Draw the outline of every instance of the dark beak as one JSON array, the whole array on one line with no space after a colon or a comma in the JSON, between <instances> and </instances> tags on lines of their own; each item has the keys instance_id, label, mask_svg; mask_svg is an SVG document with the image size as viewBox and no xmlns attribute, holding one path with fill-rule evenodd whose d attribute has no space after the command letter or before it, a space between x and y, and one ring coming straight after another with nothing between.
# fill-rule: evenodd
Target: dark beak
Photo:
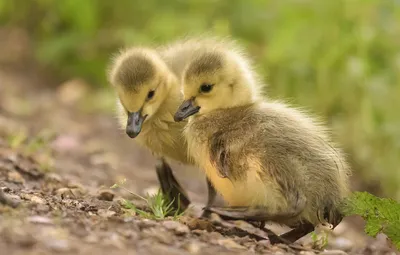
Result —
<instances>
[{"instance_id":1,"label":"dark beak","mask_svg":"<svg viewBox=\"0 0 400 255\"><path fill-rule=\"evenodd\" d=\"M174 116L174 118L175 122L179 122L196 113L199 112L200 108L199 106L194 106L194 98L190 98L192 99L186 100L184 101L178 109Z\"/></svg>"},{"instance_id":2,"label":"dark beak","mask_svg":"<svg viewBox=\"0 0 400 255\"><path fill-rule=\"evenodd\" d=\"M139 112L128 113L128 118L126 127L126 131L127 135L131 138L135 138L141 132L142 126L143 123L147 116L148 115L142 116L141 112L142 110L137 111Z\"/></svg>"}]
</instances>

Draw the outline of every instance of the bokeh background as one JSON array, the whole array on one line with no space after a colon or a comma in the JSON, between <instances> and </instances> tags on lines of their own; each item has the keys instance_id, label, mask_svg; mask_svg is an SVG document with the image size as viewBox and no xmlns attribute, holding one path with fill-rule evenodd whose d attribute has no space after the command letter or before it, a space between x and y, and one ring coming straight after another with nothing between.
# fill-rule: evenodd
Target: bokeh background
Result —
<instances>
[{"instance_id":1,"label":"bokeh background","mask_svg":"<svg viewBox=\"0 0 400 255\"><path fill-rule=\"evenodd\" d=\"M353 189L368 191L400 200L400 0L289 0L283 1L261 0L145 0L121 0L117 1L89 0L40 0L22 1L0 0L1 48L1 65L16 66L22 70L27 66L34 66L38 73L50 78L53 87L72 78L81 80L90 85L92 99L86 98L86 110L100 111L111 116L113 111L113 95L106 80L105 69L111 54L123 46L136 45L151 45L169 42L182 36L207 32L223 36L228 35L239 41L246 48L257 65L257 70L263 75L270 97L284 98L299 106L306 107L323 117L332 129L336 140L344 147L354 170ZM3 38L14 38L13 44Z\"/></svg>"}]
</instances>

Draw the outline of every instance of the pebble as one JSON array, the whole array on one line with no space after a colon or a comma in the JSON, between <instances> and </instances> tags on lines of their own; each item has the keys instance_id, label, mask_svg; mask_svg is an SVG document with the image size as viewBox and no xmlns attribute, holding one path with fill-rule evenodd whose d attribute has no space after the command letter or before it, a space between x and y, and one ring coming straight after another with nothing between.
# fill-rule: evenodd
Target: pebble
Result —
<instances>
[{"instance_id":1,"label":"pebble","mask_svg":"<svg viewBox=\"0 0 400 255\"><path fill-rule=\"evenodd\" d=\"M41 204L43 205L47 203L45 199L44 201L44 199L39 197L35 195L32 195L30 199L32 202L37 204Z\"/></svg>"},{"instance_id":2,"label":"pebble","mask_svg":"<svg viewBox=\"0 0 400 255\"><path fill-rule=\"evenodd\" d=\"M189 228L185 225L176 221L165 221L161 223L165 228L169 230L173 230L177 235L184 235L190 232Z\"/></svg>"},{"instance_id":3,"label":"pebble","mask_svg":"<svg viewBox=\"0 0 400 255\"><path fill-rule=\"evenodd\" d=\"M109 201L113 201L114 197L115 197L115 193L112 191L108 189L103 189L105 190L100 190L98 196L96 197L100 200Z\"/></svg>"},{"instance_id":4,"label":"pebble","mask_svg":"<svg viewBox=\"0 0 400 255\"><path fill-rule=\"evenodd\" d=\"M181 216L180 221L189 227L189 229L194 230L206 230L209 232L213 231L214 230L214 226L213 225L210 221L204 220L197 218L182 217Z\"/></svg>"}]
</instances>

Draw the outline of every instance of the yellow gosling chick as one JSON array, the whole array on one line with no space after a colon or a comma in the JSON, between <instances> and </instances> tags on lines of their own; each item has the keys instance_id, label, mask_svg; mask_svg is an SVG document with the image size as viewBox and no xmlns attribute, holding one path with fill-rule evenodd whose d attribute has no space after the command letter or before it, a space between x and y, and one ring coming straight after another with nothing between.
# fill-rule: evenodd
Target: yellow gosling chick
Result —
<instances>
[{"instance_id":1,"label":"yellow gosling chick","mask_svg":"<svg viewBox=\"0 0 400 255\"><path fill-rule=\"evenodd\" d=\"M233 52L216 49L195 54L186 67L182 76L182 88L184 100L174 117L177 122L189 118L185 131L189 153L198 166L203 169L213 185L230 207L209 207L208 210L230 218L261 221L273 221L296 228L289 233L294 234L293 241L310 232L320 223L329 223L336 227L343 217L338 210L338 205L348 192L348 181L350 170L341 151L333 145L325 128L308 114L279 102L260 100L257 81L252 78L252 73L247 65Z\"/></svg>"},{"instance_id":2,"label":"yellow gosling chick","mask_svg":"<svg viewBox=\"0 0 400 255\"><path fill-rule=\"evenodd\" d=\"M115 89L117 97L117 111L120 125L126 132L129 137L134 138L138 144L148 149L160 159L156 168L162 191L174 199L174 205L176 209L179 205L181 210L185 210L190 202L185 192L175 178L171 169L164 158L173 159L186 164L191 163L187 154L187 146L184 138L182 132L185 123L176 123L173 119L173 114L179 105L182 97L176 76L170 71L168 67L155 50L147 48L141 48L137 47L124 50L114 57L108 72L108 79Z\"/></svg>"}]
</instances>

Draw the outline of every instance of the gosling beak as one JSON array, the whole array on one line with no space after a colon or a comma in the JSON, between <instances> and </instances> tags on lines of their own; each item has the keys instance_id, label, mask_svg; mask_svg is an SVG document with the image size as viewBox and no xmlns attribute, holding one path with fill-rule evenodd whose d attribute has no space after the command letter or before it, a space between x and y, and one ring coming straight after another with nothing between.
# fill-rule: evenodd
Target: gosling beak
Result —
<instances>
[{"instance_id":1,"label":"gosling beak","mask_svg":"<svg viewBox=\"0 0 400 255\"><path fill-rule=\"evenodd\" d=\"M129 112L128 114L128 118L126 127L126 131L127 135L131 138L135 138L141 132L142 126L143 123L147 116L148 115L143 116L141 112L142 110L141 108L139 111L135 112Z\"/></svg>"},{"instance_id":2,"label":"gosling beak","mask_svg":"<svg viewBox=\"0 0 400 255\"><path fill-rule=\"evenodd\" d=\"M184 101L178 109L174 116L174 118L175 122L179 122L196 113L199 112L200 108L199 106L194 106L194 98L190 98L192 99L186 100Z\"/></svg>"}]
</instances>

